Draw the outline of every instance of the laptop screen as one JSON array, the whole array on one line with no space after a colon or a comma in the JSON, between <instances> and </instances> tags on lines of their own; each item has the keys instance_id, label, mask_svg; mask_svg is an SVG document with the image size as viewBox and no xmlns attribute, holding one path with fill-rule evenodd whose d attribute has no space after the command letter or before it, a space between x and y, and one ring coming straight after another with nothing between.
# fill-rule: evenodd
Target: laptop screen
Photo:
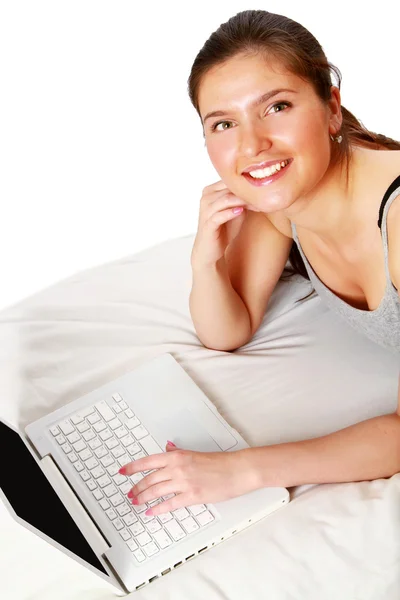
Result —
<instances>
[{"instance_id":1,"label":"laptop screen","mask_svg":"<svg viewBox=\"0 0 400 600\"><path fill-rule=\"evenodd\" d=\"M0 488L15 512L19 517L103 573L109 576L56 493L18 433L0 421L0 453L2 457L0 473Z\"/></svg>"}]
</instances>

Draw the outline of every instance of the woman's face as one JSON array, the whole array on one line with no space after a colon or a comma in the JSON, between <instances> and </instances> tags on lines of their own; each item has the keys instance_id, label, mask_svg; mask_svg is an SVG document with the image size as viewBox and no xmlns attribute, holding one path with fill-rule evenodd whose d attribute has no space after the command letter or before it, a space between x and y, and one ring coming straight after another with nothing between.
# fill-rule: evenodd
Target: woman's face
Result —
<instances>
[{"instance_id":1,"label":"woman's face","mask_svg":"<svg viewBox=\"0 0 400 600\"><path fill-rule=\"evenodd\" d=\"M238 56L213 69L205 75L200 86L199 105L207 149L211 162L228 189L251 207L267 213L286 209L298 199L314 191L327 171L330 159L330 141L329 134L337 131L341 126L340 107L340 91L332 87L333 97L328 107L321 102L310 84L259 57L248 57ZM290 165L279 172L279 177L266 185L256 187L241 173L251 165L268 161L280 162L290 158ZM278 93L258 105L253 105L257 99L268 92L285 88L291 90ZM223 111L223 115L207 117L209 112Z\"/></svg>"}]
</instances>

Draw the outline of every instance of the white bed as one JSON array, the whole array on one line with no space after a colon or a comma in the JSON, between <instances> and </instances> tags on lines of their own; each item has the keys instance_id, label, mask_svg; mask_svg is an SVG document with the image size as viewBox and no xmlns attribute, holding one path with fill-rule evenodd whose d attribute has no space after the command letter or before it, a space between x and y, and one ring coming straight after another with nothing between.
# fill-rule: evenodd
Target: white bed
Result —
<instances>
[{"instance_id":1,"label":"white bed","mask_svg":"<svg viewBox=\"0 0 400 600\"><path fill-rule=\"evenodd\" d=\"M252 447L320 436L365 419L396 410L398 358L359 335L324 308L317 296L295 303L310 291L309 283L299 277L278 283L260 329L249 343L233 353L205 349L198 339L190 318L188 299L191 286L190 254L193 235L165 242L135 255L74 275L0 312L0 415L20 427L132 369L151 358L169 351ZM191 600L295 599L398 600L400 596L400 475L369 482L292 487L289 505L133 594L136 599ZM0 504L0 598L7 600L65 599L106 600L117 596L115 589L14 522ZM24 490L23 465L14 465L27 500L35 490Z\"/></svg>"}]
</instances>

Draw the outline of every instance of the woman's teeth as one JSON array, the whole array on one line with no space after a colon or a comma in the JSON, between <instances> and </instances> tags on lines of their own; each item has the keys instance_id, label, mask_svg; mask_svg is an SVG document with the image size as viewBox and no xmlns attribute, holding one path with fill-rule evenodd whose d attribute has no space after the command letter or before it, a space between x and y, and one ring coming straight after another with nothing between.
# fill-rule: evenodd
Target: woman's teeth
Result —
<instances>
[{"instance_id":1,"label":"woman's teeth","mask_svg":"<svg viewBox=\"0 0 400 600\"><path fill-rule=\"evenodd\" d=\"M254 178L259 179L261 179L271 176L272 175L284 168L289 162L289 160L286 160L271 166L264 169L255 170L248 173Z\"/></svg>"}]
</instances>

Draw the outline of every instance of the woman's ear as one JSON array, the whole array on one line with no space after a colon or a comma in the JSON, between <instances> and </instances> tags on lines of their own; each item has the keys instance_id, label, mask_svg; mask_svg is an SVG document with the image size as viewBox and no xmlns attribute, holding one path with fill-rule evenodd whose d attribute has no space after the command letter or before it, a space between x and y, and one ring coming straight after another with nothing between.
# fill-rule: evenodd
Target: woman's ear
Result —
<instances>
[{"instance_id":1,"label":"woman's ear","mask_svg":"<svg viewBox=\"0 0 400 600\"><path fill-rule=\"evenodd\" d=\"M331 86L331 97L329 101L329 106L331 114L330 117L330 123L334 128L334 132L338 132L342 125L343 118L341 108L341 96L339 88L336 86Z\"/></svg>"}]
</instances>

